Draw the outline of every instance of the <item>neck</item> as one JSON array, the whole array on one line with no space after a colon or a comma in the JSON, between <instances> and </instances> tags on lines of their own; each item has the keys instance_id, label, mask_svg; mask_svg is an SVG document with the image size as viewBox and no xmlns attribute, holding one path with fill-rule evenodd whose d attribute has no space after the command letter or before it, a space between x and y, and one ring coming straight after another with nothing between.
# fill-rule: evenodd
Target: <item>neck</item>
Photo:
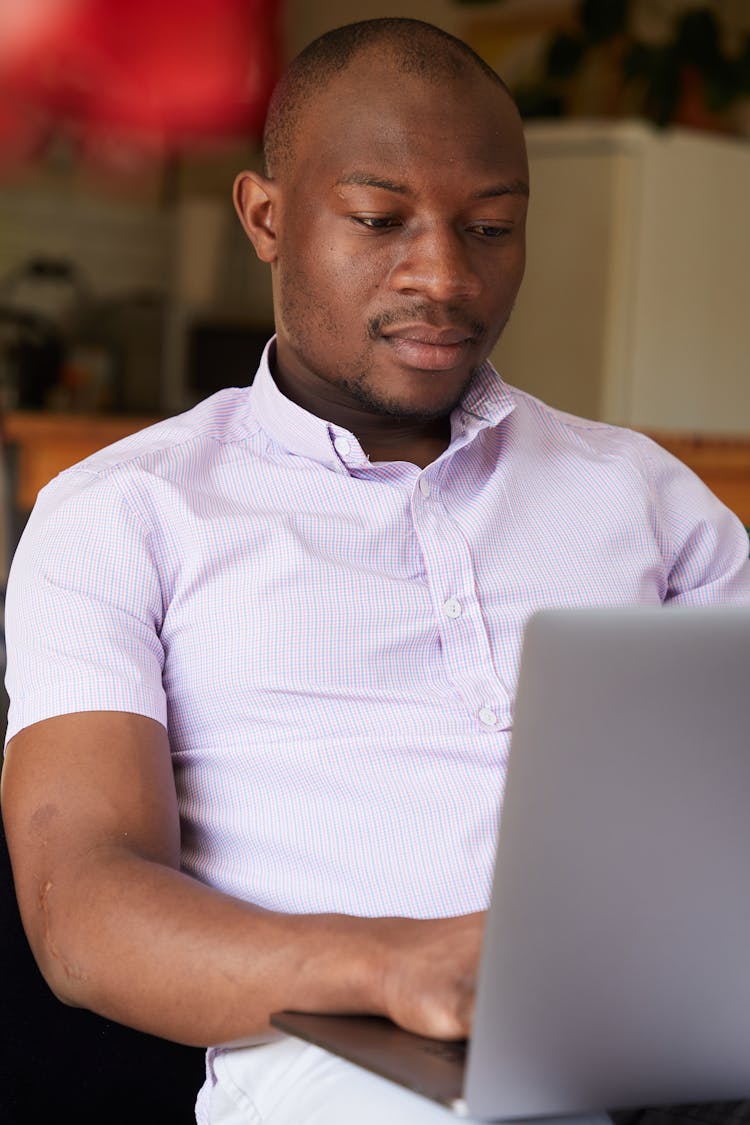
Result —
<instances>
[{"instance_id":1,"label":"neck","mask_svg":"<svg viewBox=\"0 0 750 1125\"><path fill-rule=\"evenodd\" d=\"M413 463L423 468L434 461L449 446L451 434L450 417L445 415L435 418L398 417L369 410L364 406L352 401L343 401L336 388L319 380L313 389L301 381L288 378L277 362L272 362L272 371L277 387L289 399L316 416L341 427L354 434L371 461L404 461Z\"/></svg>"},{"instance_id":2,"label":"neck","mask_svg":"<svg viewBox=\"0 0 750 1125\"><path fill-rule=\"evenodd\" d=\"M388 427L380 427L352 429L371 461L407 461L424 468L438 458L448 446L450 441L450 422L447 417L427 422L412 422L396 419L387 419Z\"/></svg>"}]
</instances>

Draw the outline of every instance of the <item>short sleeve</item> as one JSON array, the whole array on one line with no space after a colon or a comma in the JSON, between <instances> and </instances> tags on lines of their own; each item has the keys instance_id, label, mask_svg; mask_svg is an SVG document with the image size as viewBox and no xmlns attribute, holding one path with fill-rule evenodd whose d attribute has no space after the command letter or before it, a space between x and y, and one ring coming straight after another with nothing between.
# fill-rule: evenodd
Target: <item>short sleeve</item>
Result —
<instances>
[{"instance_id":1,"label":"short sleeve","mask_svg":"<svg viewBox=\"0 0 750 1125\"><path fill-rule=\"evenodd\" d=\"M698 476L681 461L648 439L644 446L653 493L656 530L668 568L668 584L665 601L674 605L694 606L724 604L750 605L750 544L747 531L737 516L718 499Z\"/></svg>"},{"instance_id":2,"label":"short sleeve","mask_svg":"<svg viewBox=\"0 0 750 1125\"><path fill-rule=\"evenodd\" d=\"M148 716L166 725L166 702L162 684L164 654L159 635L163 611L159 577L150 549L148 530L106 474L100 476L83 468L67 471L42 490L15 552L8 582L5 611L7 659L6 682L10 701L6 742L21 729L43 719L66 713L97 710L128 711Z\"/></svg>"}]
</instances>

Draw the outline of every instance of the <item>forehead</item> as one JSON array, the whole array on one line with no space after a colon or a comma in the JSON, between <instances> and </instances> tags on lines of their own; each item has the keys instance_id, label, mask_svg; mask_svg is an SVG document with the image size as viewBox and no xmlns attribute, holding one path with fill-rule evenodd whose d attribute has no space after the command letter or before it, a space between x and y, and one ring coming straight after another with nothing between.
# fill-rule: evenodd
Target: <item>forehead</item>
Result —
<instances>
[{"instance_id":1,"label":"forehead","mask_svg":"<svg viewBox=\"0 0 750 1125\"><path fill-rule=\"evenodd\" d=\"M452 174L467 181L498 177L526 180L528 175L522 129L515 106L504 90L481 72L470 69L460 77L447 76L443 81L403 72L388 62L367 59L353 65L312 98L298 124L292 172L310 187L326 187L345 177L350 170L365 167L392 176L414 180Z\"/></svg>"}]
</instances>

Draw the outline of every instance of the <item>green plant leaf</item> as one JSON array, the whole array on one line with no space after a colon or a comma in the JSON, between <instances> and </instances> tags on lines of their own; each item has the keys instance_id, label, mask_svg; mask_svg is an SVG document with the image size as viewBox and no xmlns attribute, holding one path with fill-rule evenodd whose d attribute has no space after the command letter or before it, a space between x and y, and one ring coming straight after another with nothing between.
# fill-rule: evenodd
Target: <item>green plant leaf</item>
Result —
<instances>
[{"instance_id":1,"label":"green plant leaf","mask_svg":"<svg viewBox=\"0 0 750 1125\"><path fill-rule=\"evenodd\" d=\"M629 4L629 0L582 0L579 9L579 19L590 41L596 43L604 41L624 31L626 26Z\"/></svg>"},{"instance_id":2,"label":"green plant leaf","mask_svg":"<svg viewBox=\"0 0 750 1125\"><path fill-rule=\"evenodd\" d=\"M739 96L750 95L750 34L745 39L743 49L737 61L737 92Z\"/></svg>"},{"instance_id":3,"label":"green plant leaf","mask_svg":"<svg viewBox=\"0 0 750 1125\"><path fill-rule=\"evenodd\" d=\"M623 75L626 81L637 78L646 77L650 78L658 68L657 49L647 46L640 42L634 42L624 55L622 63Z\"/></svg>"},{"instance_id":4,"label":"green plant leaf","mask_svg":"<svg viewBox=\"0 0 750 1125\"><path fill-rule=\"evenodd\" d=\"M514 98L521 118L525 120L536 118L556 118L564 115L564 99L558 94L541 87L526 87L514 91Z\"/></svg>"},{"instance_id":5,"label":"green plant leaf","mask_svg":"<svg viewBox=\"0 0 750 1125\"><path fill-rule=\"evenodd\" d=\"M728 62L722 56L719 38L719 25L713 12L705 8L685 11L677 25L675 48L682 62L693 64L704 73L718 69Z\"/></svg>"},{"instance_id":6,"label":"green plant leaf","mask_svg":"<svg viewBox=\"0 0 750 1125\"><path fill-rule=\"evenodd\" d=\"M545 72L549 78L562 80L572 77L578 70L586 48L584 40L565 33L560 33L550 43L546 55Z\"/></svg>"}]
</instances>

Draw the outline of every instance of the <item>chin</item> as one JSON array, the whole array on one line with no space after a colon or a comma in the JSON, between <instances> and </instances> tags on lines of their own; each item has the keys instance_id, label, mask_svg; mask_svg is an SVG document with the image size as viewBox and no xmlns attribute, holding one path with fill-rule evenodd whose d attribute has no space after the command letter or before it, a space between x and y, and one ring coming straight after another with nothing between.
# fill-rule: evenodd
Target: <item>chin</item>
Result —
<instances>
[{"instance_id":1,"label":"chin","mask_svg":"<svg viewBox=\"0 0 750 1125\"><path fill-rule=\"evenodd\" d=\"M401 417L410 417L416 420L428 421L449 416L461 401L473 379L473 374L464 379L459 387L442 394L434 394L430 396L410 397L405 396L399 405L399 412Z\"/></svg>"},{"instance_id":2,"label":"chin","mask_svg":"<svg viewBox=\"0 0 750 1125\"><path fill-rule=\"evenodd\" d=\"M447 379L444 373L425 372L415 377L423 384L415 394L413 388L404 388L402 392L384 387L373 386L363 380L350 384L349 389L353 397L371 413L402 419L411 419L415 421L430 421L448 416L463 397L475 376L477 368L473 368L459 377Z\"/></svg>"},{"instance_id":3,"label":"chin","mask_svg":"<svg viewBox=\"0 0 750 1125\"><path fill-rule=\"evenodd\" d=\"M459 402L463 392L446 399L436 400L435 396L428 400L405 397L368 394L357 396L359 402L371 413L400 419L426 422L448 416Z\"/></svg>"}]
</instances>

